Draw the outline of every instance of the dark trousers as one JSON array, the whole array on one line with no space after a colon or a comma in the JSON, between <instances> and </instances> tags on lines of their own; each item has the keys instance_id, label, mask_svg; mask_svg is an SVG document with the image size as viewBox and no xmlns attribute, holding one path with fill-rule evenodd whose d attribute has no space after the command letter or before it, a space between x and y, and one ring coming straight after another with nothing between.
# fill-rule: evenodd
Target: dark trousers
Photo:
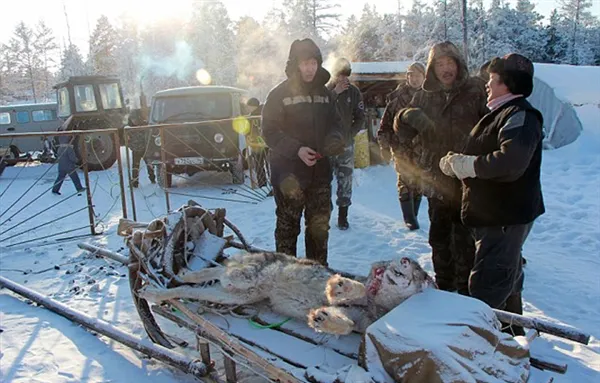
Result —
<instances>
[{"instance_id":1,"label":"dark trousers","mask_svg":"<svg viewBox=\"0 0 600 383\"><path fill-rule=\"evenodd\" d=\"M82 186L76 170L75 169L65 170L59 167L58 174L57 178L52 189L52 192L57 193L59 192L63 182L68 175L71 179L77 191L81 190Z\"/></svg>"},{"instance_id":2,"label":"dark trousers","mask_svg":"<svg viewBox=\"0 0 600 383\"><path fill-rule=\"evenodd\" d=\"M139 184L139 171L141 164L141 160L144 159L146 166L149 178L151 182L155 182L155 173L152 165L149 164L144 158L144 152L140 151L132 151L132 182L135 186Z\"/></svg>"},{"instance_id":3,"label":"dark trousers","mask_svg":"<svg viewBox=\"0 0 600 383\"><path fill-rule=\"evenodd\" d=\"M483 301L493 308L515 312L516 308L512 309L508 303L513 295L520 295L523 287L524 277L522 265L522 247L531 229L533 223L522 225L515 225L500 227L485 227L472 229L476 249L474 266L469 279L469 291L472 296Z\"/></svg>"},{"instance_id":4,"label":"dark trousers","mask_svg":"<svg viewBox=\"0 0 600 383\"><path fill-rule=\"evenodd\" d=\"M276 206L276 215L277 219L275 233L276 251L290 255L297 256L297 238L301 231L300 224L302 215L304 212L305 224L305 236L306 258L316 261L327 266L327 260L329 223L331 212L331 184L316 185L305 188L282 188L278 186L274 186L274 195Z\"/></svg>"},{"instance_id":5,"label":"dark trousers","mask_svg":"<svg viewBox=\"0 0 600 383\"><path fill-rule=\"evenodd\" d=\"M432 257L436 281L438 288L449 291L457 290L460 294L469 295L468 283L471 270L473 266L475 249L473 239L470 232L462 223L460 219L460 207L454 205L435 198L428 198L429 206L430 229L429 234L429 243L432 249Z\"/></svg>"}]
</instances>

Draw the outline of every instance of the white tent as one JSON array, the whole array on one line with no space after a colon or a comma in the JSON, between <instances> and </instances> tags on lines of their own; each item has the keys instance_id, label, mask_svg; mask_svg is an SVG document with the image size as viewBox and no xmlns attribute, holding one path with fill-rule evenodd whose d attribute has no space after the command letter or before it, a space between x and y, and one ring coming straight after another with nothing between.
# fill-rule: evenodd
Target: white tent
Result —
<instances>
[{"instance_id":1,"label":"white tent","mask_svg":"<svg viewBox=\"0 0 600 383\"><path fill-rule=\"evenodd\" d=\"M600 79L600 67L547 64L535 64L534 90L529 99L532 105L542 112L544 119L544 127L545 135L544 144L545 148L556 148L564 146L575 141L582 131L582 125L576 113L576 107L589 104L600 105L597 90L597 84Z\"/></svg>"}]
</instances>

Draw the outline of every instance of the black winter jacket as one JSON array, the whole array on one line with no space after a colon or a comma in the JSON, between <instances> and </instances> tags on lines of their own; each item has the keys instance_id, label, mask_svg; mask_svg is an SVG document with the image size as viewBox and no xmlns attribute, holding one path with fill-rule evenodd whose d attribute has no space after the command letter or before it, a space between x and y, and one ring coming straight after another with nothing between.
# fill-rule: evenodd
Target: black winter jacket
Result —
<instances>
[{"instance_id":1,"label":"black winter jacket","mask_svg":"<svg viewBox=\"0 0 600 383\"><path fill-rule=\"evenodd\" d=\"M465 225L473 227L502 226L531 223L545 211L542 195L540 177L543 131L543 119L541 113L530 105L526 98L520 97L509 102L483 117L472 131L465 148L464 154L477 156L475 163L476 178L463 179L463 189L461 217Z\"/></svg>"},{"instance_id":2,"label":"black winter jacket","mask_svg":"<svg viewBox=\"0 0 600 383\"><path fill-rule=\"evenodd\" d=\"M332 93L325 86L330 77L329 73L320 66L312 83L305 83L299 78L299 73L288 71L288 78L270 91L262 111L262 129L265 140L270 150L271 181L274 186L280 186L282 182L287 181L305 188L312 185L318 185L329 184L332 179L332 169L328 156L339 154L339 150L335 152L329 152L328 148L332 146L343 149L343 129L341 119L337 112ZM298 157L298 152L301 146L309 147L323 156L314 166L309 167Z\"/></svg>"},{"instance_id":3,"label":"black winter jacket","mask_svg":"<svg viewBox=\"0 0 600 383\"><path fill-rule=\"evenodd\" d=\"M352 144L355 136L364 127L366 116L365 118L364 104L361 92L355 85L350 84L348 89L338 95L334 90L335 84L331 83L326 86L332 92L342 123L344 130L344 137L346 145L347 146Z\"/></svg>"}]
</instances>

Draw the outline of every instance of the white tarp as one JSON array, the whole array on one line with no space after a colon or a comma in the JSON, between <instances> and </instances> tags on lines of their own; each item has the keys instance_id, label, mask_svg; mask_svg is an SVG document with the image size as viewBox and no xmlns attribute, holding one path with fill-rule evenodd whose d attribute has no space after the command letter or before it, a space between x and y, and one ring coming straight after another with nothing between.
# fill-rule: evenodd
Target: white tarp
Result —
<instances>
[{"instance_id":1,"label":"white tarp","mask_svg":"<svg viewBox=\"0 0 600 383\"><path fill-rule=\"evenodd\" d=\"M527 346L521 344L509 335L500 331L500 324L491 308L479 300L439 290L429 289L410 298L368 328L365 337L366 346L365 365L370 374L379 382L396 382L427 383L438 382L491 383L508 382L513 383L526 382L529 376L529 351Z\"/></svg>"}]
</instances>

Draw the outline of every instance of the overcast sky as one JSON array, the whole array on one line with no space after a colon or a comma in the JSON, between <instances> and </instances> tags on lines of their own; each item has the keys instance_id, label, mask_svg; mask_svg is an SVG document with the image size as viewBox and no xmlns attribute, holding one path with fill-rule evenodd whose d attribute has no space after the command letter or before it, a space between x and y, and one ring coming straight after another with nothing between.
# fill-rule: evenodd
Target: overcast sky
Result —
<instances>
[{"instance_id":1,"label":"overcast sky","mask_svg":"<svg viewBox=\"0 0 600 383\"><path fill-rule=\"evenodd\" d=\"M5 4L2 20L0 24L0 42L8 42L16 24L22 20L28 24L32 25L43 18L54 31L60 43L67 40L67 32L63 4L68 12L72 41L81 48L83 55L87 54L88 33L92 31L99 16L105 13L112 21L125 11L135 11L140 21L145 22L172 15L188 15L193 0L7 0L11 5ZM247 15L260 19L264 17L268 10L279 4L281 0L223 0L232 19L235 20L242 16ZM396 12L399 2L395 0L338 0L338 4L345 4L338 9L344 19L353 13L359 15L365 3L375 5L380 13L387 13ZM558 0L532 0L536 5L536 10L545 16L549 15L554 8L558 6ZM600 0L592 0L593 5L591 10L594 15L600 16ZM400 0L404 10L410 9L413 0ZM488 5L492 0L484 0L484 4ZM508 0L513 4L517 0Z\"/></svg>"}]
</instances>

